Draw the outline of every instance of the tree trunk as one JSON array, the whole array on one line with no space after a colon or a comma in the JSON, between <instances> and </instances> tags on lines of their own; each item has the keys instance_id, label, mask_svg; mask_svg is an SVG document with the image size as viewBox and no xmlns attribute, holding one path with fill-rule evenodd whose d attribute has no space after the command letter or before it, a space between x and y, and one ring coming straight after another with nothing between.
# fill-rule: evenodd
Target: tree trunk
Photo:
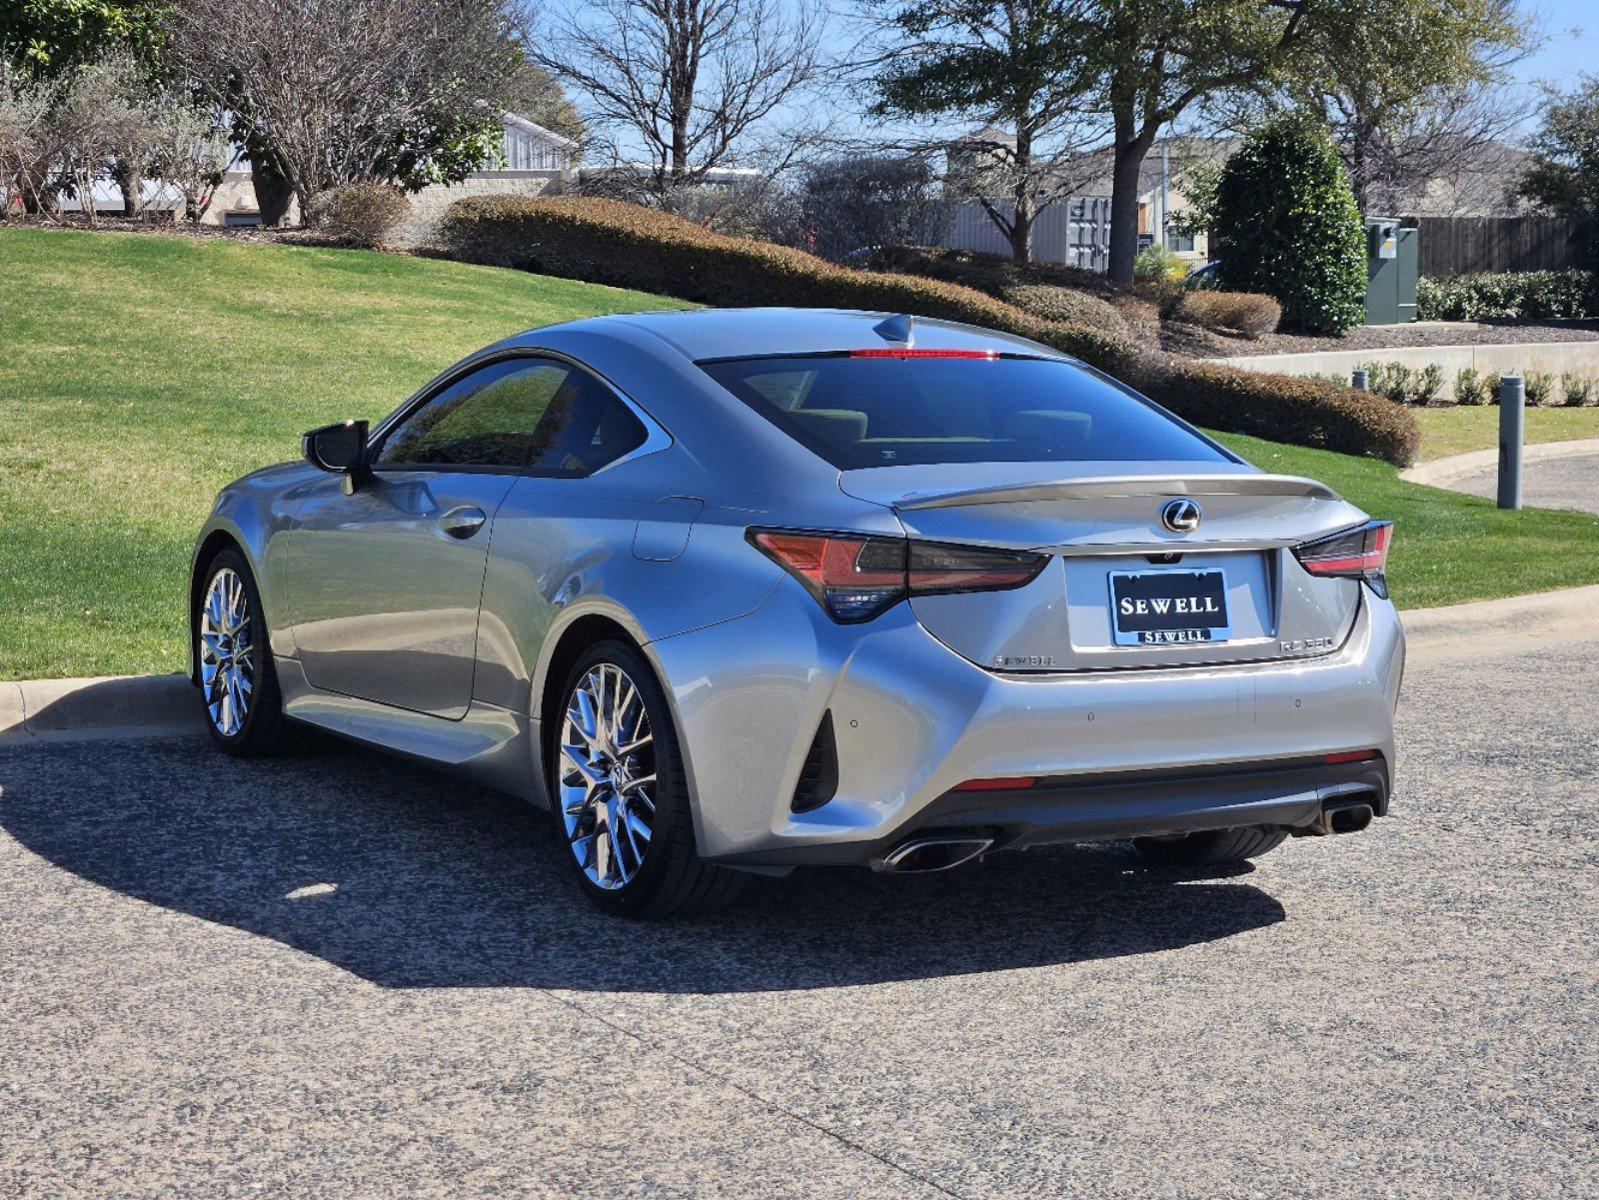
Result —
<instances>
[{"instance_id":1,"label":"tree trunk","mask_svg":"<svg viewBox=\"0 0 1599 1200\"><path fill-rule=\"evenodd\" d=\"M1112 283L1129 284L1133 281L1135 260L1138 253L1139 232L1138 227L1140 183L1142 165L1153 140L1153 131L1147 128L1136 136L1125 138L1118 136L1115 144L1112 177L1111 222L1109 253L1109 275Z\"/></svg>"},{"instance_id":2,"label":"tree trunk","mask_svg":"<svg viewBox=\"0 0 1599 1200\"><path fill-rule=\"evenodd\" d=\"M1036 216L1029 198L1020 198L1014 210L1011 227L1006 236L1011 248L1013 262L1020 266L1025 266L1031 263L1032 255L1033 231L1036 220Z\"/></svg>"},{"instance_id":3,"label":"tree trunk","mask_svg":"<svg viewBox=\"0 0 1599 1200\"><path fill-rule=\"evenodd\" d=\"M276 169L252 156L252 178L263 227L274 228L280 226L286 218L294 193L287 180Z\"/></svg>"},{"instance_id":4,"label":"tree trunk","mask_svg":"<svg viewBox=\"0 0 1599 1200\"><path fill-rule=\"evenodd\" d=\"M1031 154L1031 131L1017 121L1013 165L1014 179L1012 225L1007 235L1014 263L1023 266L1029 265L1032 258L1034 228L1037 218L1036 203L1032 191Z\"/></svg>"},{"instance_id":5,"label":"tree trunk","mask_svg":"<svg viewBox=\"0 0 1599 1200\"><path fill-rule=\"evenodd\" d=\"M123 197L123 207L122 216L127 219L137 218L140 212L139 193L140 180L133 177L133 173L119 160L113 166L110 173L112 182L116 185Z\"/></svg>"}]
</instances>

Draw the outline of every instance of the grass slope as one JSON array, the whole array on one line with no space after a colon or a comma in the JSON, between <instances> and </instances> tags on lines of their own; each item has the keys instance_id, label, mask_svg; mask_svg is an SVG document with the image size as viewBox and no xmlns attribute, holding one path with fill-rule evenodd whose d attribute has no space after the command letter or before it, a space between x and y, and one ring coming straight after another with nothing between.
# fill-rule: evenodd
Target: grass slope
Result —
<instances>
[{"instance_id":1,"label":"grass slope","mask_svg":"<svg viewBox=\"0 0 1599 1200\"><path fill-rule=\"evenodd\" d=\"M219 486L251 468L296 455L302 430L342 416L380 416L451 361L497 337L541 323L604 311L677 306L663 298L516 272L366 253L170 237L0 229L0 594L0 679L171 670L183 665L183 591L193 538ZM1391 570L1397 600L1410 608L1599 580L1599 518L1552 512L1501 513L1482 500L1402 483L1387 464L1231 436L1225 440L1263 468L1323 478L1363 508L1401 522Z\"/></svg>"},{"instance_id":2,"label":"grass slope","mask_svg":"<svg viewBox=\"0 0 1599 1200\"><path fill-rule=\"evenodd\" d=\"M1391 464L1221 433L1219 440L1265 471L1317 478L1374 516L1397 521L1388 574L1393 597L1401 609L1426 607L1533 592L1599 581L1599 516L1577 512L1528 509L1515 512L1499 510L1490 500L1404 482Z\"/></svg>"},{"instance_id":3,"label":"grass slope","mask_svg":"<svg viewBox=\"0 0 1599 1200\"><path fill-rule=\"evenodd\" d=\"M1499 410L1497 406L1449 406L1413 409L1422 430L1421 459L1432 460L1472 451L1495 449L1498 444ZM1599 407L1538 407L1525 410L1525 439L1527 444L1599 438Z\"/></svg>"},{"instance_id":4,"label":"grass slope","mask_svg":"<svg viewBox=\"0 0 1599 1200\"><path fill-rule=\"evenodd\" d=\"M253 244L230 240L0 228L0 616L0 679L182 669L183 586L194 536L220 486L252 468L297 456L301 431L333 419L381 416L449 363L490 341L532 326L601 312L682 306L661 297L508 271L374 253Z\"/></svg>"}]
</instances>

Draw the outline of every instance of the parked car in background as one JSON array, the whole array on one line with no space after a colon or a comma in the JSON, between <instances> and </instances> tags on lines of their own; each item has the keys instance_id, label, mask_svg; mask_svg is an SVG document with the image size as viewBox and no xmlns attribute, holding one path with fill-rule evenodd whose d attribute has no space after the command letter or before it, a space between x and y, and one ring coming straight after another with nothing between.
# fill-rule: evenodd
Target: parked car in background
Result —
<instances>
[{"instance_id":1,"label":"parked car in background","mask_svg":"<svg viewBox=\"0 0 1599 1200\"><path fill-rule=\"evenodd\" d=\"M768 309L653 313L588 319L519 334L457 363L374 427L349 421L306 434L303 461L260 470L224 488L198 539L191 586L193 672L215 741L238 756L275 748L296 720L462 771L547 807L579 886L607 912L664 915L724 902L747 876L811 864L865 864L887 871L937 870L992 852L1057 842L1131 839L1156 862L1210 867L1257 856L1292 834L1354 832L1388 809L1404 637L1381 574L1391 530L1312 480L1265 474L1127 388L1047 347L979 328L878 313Z\"/></svg>"}]
</instances>

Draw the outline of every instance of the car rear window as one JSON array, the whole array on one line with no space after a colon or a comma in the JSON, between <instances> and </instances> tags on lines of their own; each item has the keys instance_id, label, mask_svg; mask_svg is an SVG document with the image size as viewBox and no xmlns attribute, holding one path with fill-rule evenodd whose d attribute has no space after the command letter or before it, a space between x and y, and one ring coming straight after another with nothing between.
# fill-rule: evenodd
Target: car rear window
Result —
<instances>
[{"instance_id":1,"label":"car rear window","mask_svg":"<svg viewBox=\"0 0 1599 1200\"><path fill-rule=\"evenodd\" d=\"M1193 462L1228 462L1226 455L1160 410L1072 363L1023 357L965 358L868 357L840 355L710 361L700 365L711 377L775 425L841 469L941 463L1158 460Z\"/></svg>"}]
</instances>

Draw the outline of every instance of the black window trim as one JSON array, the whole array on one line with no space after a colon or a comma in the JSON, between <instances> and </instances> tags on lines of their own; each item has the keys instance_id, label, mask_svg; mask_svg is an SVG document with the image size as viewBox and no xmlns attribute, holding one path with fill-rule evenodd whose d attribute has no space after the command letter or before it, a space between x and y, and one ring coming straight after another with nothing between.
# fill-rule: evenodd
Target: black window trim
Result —
<instances>
[{"instance_id":1,"label":"black window trim","mask_svg":"<svg viewBox=\"0 0 1599 1200\"><path fill-rule=\"evenodd\" d=\"M467 473L490 475L516 475L537 478L583 479L670 445L675 439L657 420L596 369L570 355L538 347L507 347L479 352L452 365L421 388L380 422L368 439L369 455L376 454L395 429L457 382L477 371L509 360L546 361L569 367L591 377L642 424L646 435L642 444L597 468L579 470L522 466L464 464L370 464L369 469L377 474L410 472Z\"/></svg>"}]
</instances>

